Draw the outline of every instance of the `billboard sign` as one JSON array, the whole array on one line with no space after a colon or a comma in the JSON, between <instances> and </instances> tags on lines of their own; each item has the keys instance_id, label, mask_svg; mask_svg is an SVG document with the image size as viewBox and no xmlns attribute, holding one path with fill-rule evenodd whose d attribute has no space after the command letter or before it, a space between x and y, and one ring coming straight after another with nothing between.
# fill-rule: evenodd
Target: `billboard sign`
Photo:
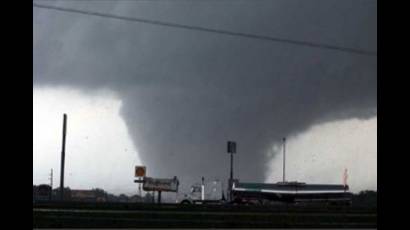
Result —
<instances>
[{"instance_id":1,"label":"billboard sign","mask_svg":"<svg viewBox=\"0 0 410 230\"><path fill-rule=\"evenodd\" d=\"M135 169L135 177L145 177L146 175L146 167L144 166L136 166Z\"/></svg>"},{"instance_id":2,"label":"billboard sign","mask_svg":"<svg viewBox=\"0 0 410 230\"><path fill-rule=\"evenodd\" d=\"M179 182L177 178L178 177L175 177L171 179L159 178L155 178L145 177L144 179L143 186L143 190L146 191L160 191L177 192L178 190Z\"/></svg>"}]
</instances>

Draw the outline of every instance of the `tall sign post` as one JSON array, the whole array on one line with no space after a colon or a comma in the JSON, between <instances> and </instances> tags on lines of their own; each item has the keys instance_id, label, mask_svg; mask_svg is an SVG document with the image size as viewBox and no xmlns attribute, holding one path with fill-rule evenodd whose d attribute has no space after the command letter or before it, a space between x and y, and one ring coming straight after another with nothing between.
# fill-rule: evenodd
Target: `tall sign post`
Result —
<instances>
[{"instance_id":1,"label":"tall sign post","mask_svg":"<svg viewBox=\"0 0 410 230\"><path fill-rule=\"evenodd\" d=\"M230 155L230 176L228 184L229 186L228 190L229 192L229 200L232 200L232 196L231 191L233 183L233 154L236 153L236 142L232 141L228 141L227 144L227 151Z\"/></svg>"},{"instance_id":2,"label":"tall sign post","mask_svg":"<svg viewBox=\"0 0 410 230\"><path fill-rule=\"evenodd\" d=\"M137 181L138 180L142 181L143 177L147 176L146 175L146 167L144 166L136 166L135 169L135 177L137 177ZM141 183L138 183L139 196L142 197L141 187Z\"/></svg>"},{"instance_id":3,"label":"tall sign post","mask_svg":"<svg viewBox=\"0 0 410 230\"><path fill-rule=\"evenodd\" d=\"M175 176L172 178L156 178L146 177L146 167L144 166L136 166L135 169L135 177L137 177L138 178L134 180L135 183L139 183L140 185L139 186L143 185L142 187L144 191L148 192L152 191L153 193L153 204L154 202L154 192L156 191L158 194L158 198L157 203L161 203L161 196L162 192L178 192L179 181L177 177Z\"/></svg>"}]
</instances>

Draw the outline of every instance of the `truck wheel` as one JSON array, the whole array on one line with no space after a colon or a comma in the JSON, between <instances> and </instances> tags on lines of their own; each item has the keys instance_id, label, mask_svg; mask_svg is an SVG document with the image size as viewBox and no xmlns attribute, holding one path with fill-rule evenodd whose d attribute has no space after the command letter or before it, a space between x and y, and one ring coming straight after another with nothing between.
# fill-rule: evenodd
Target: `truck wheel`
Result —
<instances>
[{"instance_id":1,"label":"truck wheel","mask_svg":"<svg viewBox=\"0 0 410 230\"><path fill-rule=\"evenodd\" d=\"M191 202L187 200L184 200L180 203L183 204L190 204Z\"/></svg>"},{"instance_id":2,"label":"truck wheel","mask_svg":"<svg viewBox=\"0 0 410 230\"><path fill-rule=\"evenodd\" d=\"M235 198L232 202L234 205L238 205L243 203L242 199L239 198Z\"/></svg>"}]
</instances>

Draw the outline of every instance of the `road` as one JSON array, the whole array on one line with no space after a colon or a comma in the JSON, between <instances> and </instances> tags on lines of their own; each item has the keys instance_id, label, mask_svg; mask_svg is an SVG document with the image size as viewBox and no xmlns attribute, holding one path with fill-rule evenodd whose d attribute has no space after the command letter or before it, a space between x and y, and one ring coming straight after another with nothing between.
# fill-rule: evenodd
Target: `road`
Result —
<instances>
[{"instance_id":1,"label":"road","mask_svg":"<svg viewBox=\"0 0 410 230\"><path fill-rule=\"evenodd\" d=\"M143 228L182 227L232 228L239 227L253 228L302 227L347 228L377 228L377 215L375 209L370 209L326 207L275 207L253 206L179 205L133 204L61 203L33 205L33 228L50 227L79 228L89 227L94 228L120 227L125 228L134 228L139 227Z\"/></svg>"}]
</instances>

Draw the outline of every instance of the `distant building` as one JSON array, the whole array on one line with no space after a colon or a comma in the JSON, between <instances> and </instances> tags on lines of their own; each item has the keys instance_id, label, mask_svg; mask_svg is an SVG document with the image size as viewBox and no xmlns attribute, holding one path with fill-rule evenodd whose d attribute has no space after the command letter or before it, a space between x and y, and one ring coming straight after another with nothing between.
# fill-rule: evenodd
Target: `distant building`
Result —
<instances>
[{"instance_id":1,"label":"distant building","mask_svg":"<svg viewBox=\"0 0 410 230\"><path fill-rule=\"evenodd\" d=\"M134 195L130 197L129 197L128 201L132 203L141 203L145 201L144 198L138 195Z\"/></svg>"},{"instance_id":2,"label":"distant building","mask_svg":"<svg viewBox=\"0 0 410 230\"><path fill-rule=\"evenodd\" d=\"M33 202L36 201L46 201L51 200L52 196L52 189L50 185L42 184L37 186L33 185Z\"/></svg>"},{"instance_id":3,"label":"distant building","mask_svg":"<svg viewBox=\"0 0 410 230\"><path fill-rule=\"evenodd\" d=\"M97 201L97 197L95 191L91 190L71 190L71 201L78 201L91 202L95 202Z\"/></svg>"},{"instance_id":4,"label":"distant building","mask_svg":"<svg viewBox=\"0 0 410 230\"><path fill-rule=\"evenodd\" d=\"M140 202L153 202L149 193L147 197L140 197L139 195L135 195L128 197L127 195L123 194L118 195L118 196L108 193L102 189L96 188L90 190L82 189L71 189L68 187L64 187L64 201L83 202L120 202L124 203L131 202L135 203ZM44 185L33 185L33 202L54 200L56 201L60 200L60 188L51 189L49 185L42 184Z\"/></svg>"},{"instance_id":5,"label":"distant building","mask_svg":"<svg viewBox=\"0 0 410 230\"><path fill-rule=\"evenodd\" d=\"M38 193L38 187L35 185L33 185L33 203L36 199L36 197Z\"/></svg>"},{"instance_id":6,"label":"distant building","mask_svg":"<svg viewBox=\"0 0 410 230\"><path fill-rule=\"evenodd\" d=\"M71 189L69 187L65 187L64 190L64 200L67 201L71 200ZM61 199L60 194L60 188L55 188L55 190L54 188L52 192L53 194L53 198L51 199L55 200L59 200Z\"/></svg>"},{"instance_id":7,"label":"distant building","mask_svg":"<svg viewBox=\"0 0 410 230\"><path fill-rule=\"evenodd\" d=\"M127 197L125 194L120 194L118 198L118 202L120 202L125 203L129 201L128 195Z\"/></svg>"}]
</instances>

